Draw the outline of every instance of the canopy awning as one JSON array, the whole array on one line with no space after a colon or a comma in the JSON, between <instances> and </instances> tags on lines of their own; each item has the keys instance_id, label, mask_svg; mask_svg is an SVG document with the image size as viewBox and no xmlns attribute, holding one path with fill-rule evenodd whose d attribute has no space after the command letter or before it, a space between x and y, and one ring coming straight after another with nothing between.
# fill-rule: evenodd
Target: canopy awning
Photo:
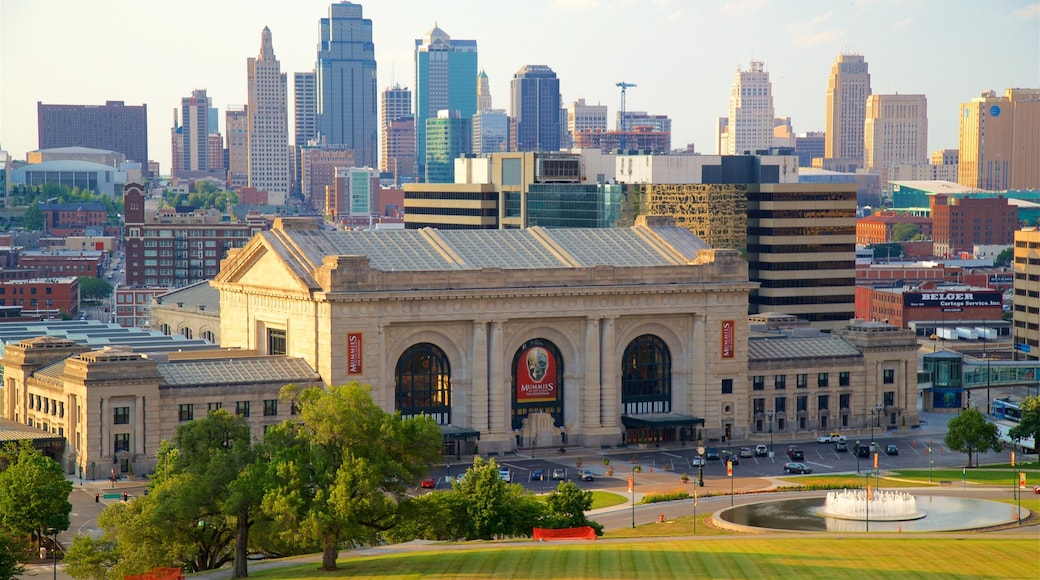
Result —
<instances>
[{"instance_id":1,"label":"canopy awning","mask_svg":"<svg viewBox=\"0 0 1040 580\"><path fill-rule=\"evenodd\" d=\"M475 430L465 428L453 425L441 425L440 428L443 440L447 441L454 440L461 440L480 439L480 432Z\"/></svg>"},{"instance_id":2,"label":"canopy awning","mask_svg":"<svg viewBox=\"0 0 1040 580\"><path fill-rule=\"evenodd\" d=\"M622 423L627 428L641 428L645 429L678 427L691 427L699 425L704 425L705 420L694 416L671 413L661 413L657 414L629 415L622 415Z\"/></svg>"}]
</instances>

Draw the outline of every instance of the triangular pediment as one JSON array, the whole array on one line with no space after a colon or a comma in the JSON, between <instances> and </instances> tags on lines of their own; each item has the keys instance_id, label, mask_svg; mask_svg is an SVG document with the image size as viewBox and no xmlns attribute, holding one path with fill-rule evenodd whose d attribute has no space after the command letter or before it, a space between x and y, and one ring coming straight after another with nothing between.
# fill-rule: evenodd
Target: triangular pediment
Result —
<instances>
[{"instance_id":1,"label":"triangular pediment","mask_svg":"<svg viewBox=\"0 0 1040 580\"><path fill-rule=\"evenodd\" d=\"M268 232L261 232L253 237L246 246L233 253L222 262L221 270L213 281L213 287L273 288L283 293L292 294L296 293L308 295L321 289L310 274L308 266L301 263L289 252Z\"/></svg>"}]
</instances>

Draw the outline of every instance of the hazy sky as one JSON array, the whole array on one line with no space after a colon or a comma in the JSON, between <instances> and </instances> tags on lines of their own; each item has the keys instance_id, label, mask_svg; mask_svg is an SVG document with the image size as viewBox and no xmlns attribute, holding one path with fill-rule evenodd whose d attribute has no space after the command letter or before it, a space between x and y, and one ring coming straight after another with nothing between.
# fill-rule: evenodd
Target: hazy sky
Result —
<instances>
[{"instance_id":1,"label":"hazy sky","mask_svg":"<svg viewBox=\"0 0 1040 580\"><path fill-rule=\"evenodd\" d=\"M959 104L991 88L1001 94L1006 87L1040 87L1040 2L1033 0L797 0L514 0L367 0L360 3L373 23L380 92L395 81L414 90L414 41L436 24L453 38L477 40L480 66L489 75L495 108L509 109L509 80L525 64L548 64L559 76L564 105L579 98L608 106L611 120L620 106L619 80L639 85L628 90L627 109L667 115L673 120L673 148L692 142L700 153L713 154L715 118L726 114L734 72L753 58L764 62L771 76L776 116L790 116L796 133L824 129L826 87L831 64L840 52L863 54L869 64L873 93L927 94L929 119L929 151L957 146ZM18 160L38 147L36 104L103 104L107 99L148 106L149 155L169 173L172 111L194 88L206 88L222 115L227 105L246 103L246 58L258 55L262 27L271 27L275 52L289 80L290 127L292 123L292 73L314 69L320 18L328 14L329 0L0 0L0 146Z\"/></svg>"}]
</instances>

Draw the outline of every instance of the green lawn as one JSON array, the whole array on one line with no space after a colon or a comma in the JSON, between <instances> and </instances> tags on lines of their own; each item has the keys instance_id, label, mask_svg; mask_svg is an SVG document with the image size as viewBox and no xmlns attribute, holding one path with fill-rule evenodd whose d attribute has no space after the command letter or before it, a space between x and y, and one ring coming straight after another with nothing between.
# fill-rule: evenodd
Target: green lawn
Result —
<instances>
[{"instance_id":1,"label":"green lawn","mask_svg":"<svg viewBox=\"0 0 1040 580\"><path fill-rule=\"evenodd\" d=\"M862 578L964 578L1037 579L1040 568L1037 557L1037 537L912 537L847 535L842 537L738 537L632 542L593 541L575 544L550 543L451 545L410 553L346 558L339 561L339 571L318 572L316 563L249 573L251 578L424 578L569 579L602 578L642 580L664 578L835 578L850 580Z\"/></svg>"},{"instance_id":2,"label":"green lawn","mask_svg":"<svg viewBox=\"0 0 1040 580\"><path fill-rule=\"evenodd\" d=\"M614 506L624 503L628 501L626 497L615 493L602 491L593 491L593 502L590 509L596 509Z\"/></svg>"}]
</instances>

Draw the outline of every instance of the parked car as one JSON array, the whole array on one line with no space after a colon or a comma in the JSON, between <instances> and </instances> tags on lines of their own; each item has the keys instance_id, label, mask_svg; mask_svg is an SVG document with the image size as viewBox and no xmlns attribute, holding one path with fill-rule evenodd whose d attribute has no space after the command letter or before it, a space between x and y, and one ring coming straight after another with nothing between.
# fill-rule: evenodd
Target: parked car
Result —
<instances>
[{"instance_id":1,"label":"parked car","mask_svg":"<svg viewBox=\"0 0 1040 580\"><path fill-rule=\"evenodd\" d=\"M703 466L705 463L705 461L703 457L699 455L692 457L692 465L695 467Z\"/></svg>"},{"instance_id":2,"label":"parked car","mask_svg":"<svg viewBox=\"0 0 1040 580\"><path fill-rule=\"evenodd\" d=\"M587 470L579 470L579 478L583 481L594 481L594 476L591 471Z\"/></svg>"},{"instance_id":3,"label":"parked car","mask_svg":"<svg viewBox=\"0 0 1040 580\"><path fill-rule=\"evenodd\" d=\"M725 462L730 461L734 465L739 465L739 458L731 451L727 450L723 450L720 455L720 459Z\"/></svg>"},{"instance_id":4,"label":"parked car","mask_svg":"<svg viewBox=\"0 0 1040 580\"><path fill-rule=\"evenodd\" d=\"M557 468L552 470L552 480L565 480L566 476L565 470L561 468Z\"/></svg>"},{"instance_id":5,"label":"parked car","mask_svg":"<svg viewBox=\"0 0 1040 580\"><path fill-rule=\"evenodd\" d=\"M544 476L542 470L538 469L531 471L530 478L531 481L542 481Z\"/></svg>"},{"instance_id":6,"label":"parked car","mask_svg":"<svg viewBox=\"0 0 1040 580\"><path fill-rule=\"evenodd\" d=\"M857 456L861 458L870 458L871 450L869 446L864 446L860 445L855 447L854 451Z\"/></svg>"},{"instance_id":7,"label":"parked car","mask_svg":"<svg viewBox=\"0 0 1040 580\"><path fill-rule=\"evenodd\" d=\"M434 489L436 486L436 480L432 477L426 477L421 480L420 484L421 488L428 489Z\"/></svg>"},{"instance_id":8,"label":"parked car","mask_svg":"<svg viewBox=\"0 0 1040 580\"><path fill-rule=\"evenodd\" d=\"M751 449L748 447L744 447L740 449L739 456L742 458L749 458L753 457L753 453Z\"/></svg>"},{"instance_id":9,"label":"parked car","mask_svg":"<svg viewBox=\"0 0 1040 580\"><path fill-rule=\"evenodd\" d=\"M1040 494L1040 485L1038 485L1033 487L1033 492L1036 494Z\"/></svg>"},{"instance_id":10,"label":"parked car","mask_svg":"<svg viewBox=\"0 0 1040 580\"><path fill-rule=\"evenodd\" d=\"M768 456L769 450L767 446L763 444L758 444L760 445L756 445L755 452L755 456L760 457Z\"/></svg>"},{"instance_id":11,"label":"parked car","mask_svg":"<svg viewBox=\"0 0 1040 580\"><path fill-rule=\"evenodd\" d=\"M846 442L844 441L838 441L835 445L835 451L838 452L846 452L848 451L848 447Z\"/></svg>"},{"instance_id":12,"label":"parked car","mask_svg":"<svg viewBox=\"0 0 1040 580\"><path fill-rule=\"evenodd\" d=\"M789 462L784 464L784 468L785 472L790 473L807 474L812 472L811 468L809 468L806 464L798 462Z\"/></svg>"},{"instance_id":13,"label":"parked car","mask_svg":"<svg viewBox=\"0 0 1040 580\"><path fill-rule=\"evenodd\" d=\"M712 447L708 447L706 454L706 458L709 460L720 460L720 452L718 448Z\"/></svg>"},{"instance_id":14,"label":"parked car","mask_svg":"<svg viewBox=\"0 0 1040 580\"><path fill-rule=\"evenodd\" d=\"M787 456L793 461L799 461L804 459L804 452L798 446L794 445L790 445L787 449Z\"/></svg>"},{"instance_id":15,"label":"parked car","mask_svg":"<svg viewBox=\"0 0 1040 580\"><path fill-rule=\"evenodd\" d=\"M886 455L899 455L899 450L897 446L893 444L888 444L885 451Z\"/></svg>"},{"instance_id":16,"label":"parked car","mask_svg":"<svg viewBox=\"0 0 1040 580\"><path fill-rule=\"evenodd\" d=\"M512 474L510 470L506 468L500 468L499 473L500 479L508 483L512 483Z\"/></svg>"}]
</instances>

